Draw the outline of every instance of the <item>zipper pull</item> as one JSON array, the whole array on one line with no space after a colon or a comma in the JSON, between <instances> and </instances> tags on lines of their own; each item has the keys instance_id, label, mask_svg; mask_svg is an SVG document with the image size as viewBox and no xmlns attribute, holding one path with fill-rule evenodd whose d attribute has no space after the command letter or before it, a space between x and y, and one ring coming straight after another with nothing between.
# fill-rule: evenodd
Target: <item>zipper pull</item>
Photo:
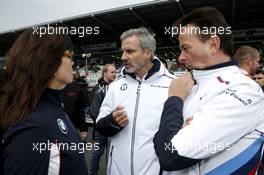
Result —
<instances>
[{"instance_id":1,"label":"zipper pull","mask_svg":"<svg viewBox=\"0 0 264 175\"><path fill-rule=\"evenodd\" d=\"M137 93L136 91L137 95L140 91L141 86L141 82L140 80L137 88Z\"/></svg>"}]
</instances>

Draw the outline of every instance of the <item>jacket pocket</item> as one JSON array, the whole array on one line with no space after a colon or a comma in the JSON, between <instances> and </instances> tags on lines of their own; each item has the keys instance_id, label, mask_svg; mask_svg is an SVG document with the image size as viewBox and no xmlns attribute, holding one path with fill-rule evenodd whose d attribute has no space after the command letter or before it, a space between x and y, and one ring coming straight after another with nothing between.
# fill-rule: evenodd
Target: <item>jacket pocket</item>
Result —
<instances>
[{"instance_id":1,"label":"jacket pocket","mask_svg":"<svg viewBox=\"0 0 264 175\"><path fill-rule=\"evenodd\" d=\"M106 174L111 175L112 162L112 158L113 154L114 145L112 145L110 150L109 159L109 164L108 173Z\"/></svg>"}]
</instances>

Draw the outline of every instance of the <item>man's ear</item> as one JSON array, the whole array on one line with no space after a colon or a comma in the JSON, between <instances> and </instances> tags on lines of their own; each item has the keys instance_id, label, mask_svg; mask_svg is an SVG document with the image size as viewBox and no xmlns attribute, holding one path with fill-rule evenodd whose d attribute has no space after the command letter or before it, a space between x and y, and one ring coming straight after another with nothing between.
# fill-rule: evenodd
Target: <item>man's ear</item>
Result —
<instances>
[{"instance_id":1,"label":"man's ear","mask_svg":"<svg viewBox=\"0 0 264 175\"><path fill-rule=\"evenodd\" d=\"M215 53L220 50L221 42L219 37L217 36L211 36L209 40L210 50L212 54Z\"/></svg>"},{"instance_id":2,"label":"man's ear","mask_svg":"<svg viewBox=\"0 0 264 175\"><path fill-rule=\"evenodd\" d=\"M149 47L147 50L146 48L146 53L148 58L152 58L153 53L151 49Z\"/></svg>"},{"instance_id":3,"label":"man's ear","mask_svg":"<svg viewBox=\"0 0 264 175\"><path fill-rule=\"evenodd\" d=\"M247 58L246 58L245 62L247 66L251 66L252 62L253 64L253 59L249 57Z\"/></svg>"}]
</instances>

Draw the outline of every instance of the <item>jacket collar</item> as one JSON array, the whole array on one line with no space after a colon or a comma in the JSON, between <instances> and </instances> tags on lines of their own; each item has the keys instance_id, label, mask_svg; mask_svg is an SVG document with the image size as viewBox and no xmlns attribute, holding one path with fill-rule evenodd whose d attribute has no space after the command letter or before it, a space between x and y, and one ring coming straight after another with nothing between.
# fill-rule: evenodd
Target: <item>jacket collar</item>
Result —
<instances>
[{"instance_id":1,"label":"jacket collar","mask_svg":"<svg viewBox=\"0 0 264 175\"><path fill-rule=\"evenodd\" d=\"M197 69L200 70L211 70L220 68L224 67L237 65L237 62L233 60L223 63L215 65L202 69Z\"/></svg>"},{"instance_id":2,"label":"jacket collar","mask_svg":"<svg viewBox=\"0 0 264 175\"><path fill-rule=\"evenodd\" d=\"M224 63L223 63L208 67L208 68L196 70L192 70L192 74L194 79L197 83L200 83L204 81L204 80L208 80L208 78L217 76L223 73L220 72L233 71L239 71L239 68L237 66L236 61L229 61Z\"/></svg>"},{"instance_id":3,"label":"jacket collar","mask_svg":"<svg viewBox=\"0 0 264 175\"><path fill-rule=\"evenodd\" d=\"M159 72L161 65L160 61L156 58L155 57L152 61L153 65L152 68L148 71L147 75L143 77L145 80L146 80L156 73ZM126 69L123 69L123 75L128 75L134 79L136 79L136 77L135 73L128 73L124 70Z\"/></svg>"},{"instance_id":4,"label":"jacket collar","mask_svg":"<svg viewBox=\"0 0 264 175\"><path fill-rule=\"evenodd\" d=\"M60 105L61 107L62 104L63 90L56 90L48 88L46 88L43 93L42 98L43 96L43 100L48 101L53 104L58 105Z\"/></svg>"},{"instance_id":5,"label":"jacket collar","mask_svg":"<svg viewBox=\"0 0 264 175\"><path fill-rule=\"evenodd\" d=\"M104 85L109 85L111 83L106 82L103 78L103 77L99 79L98 82L99 84Z\"/></svg>"}]
</instances>

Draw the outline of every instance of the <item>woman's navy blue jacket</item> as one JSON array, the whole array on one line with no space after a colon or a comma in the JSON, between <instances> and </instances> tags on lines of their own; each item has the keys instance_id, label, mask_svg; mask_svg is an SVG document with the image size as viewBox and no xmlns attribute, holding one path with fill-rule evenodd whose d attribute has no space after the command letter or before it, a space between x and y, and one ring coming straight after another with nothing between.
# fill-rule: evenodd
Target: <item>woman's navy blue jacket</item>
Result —
<instances>
[{"instance_id":1,"label":"woman's navy blue jacket","mask_svg":"<svg viewBox=\"0 0 264 175\"><path fill-rule=\"evenodd\" d=\"M43 175L52 174L71 175L75 174L82 175L87 175L87 168L85 163L83 151L84 151L85 147L84 143L81 143L79 136L71 122L64 111L61 98L63 92L56 90L46 89L43 94L39 103L34 111L30 113L25 119L9 129L4 133L2 143L3 143L4 163L4 174L13 175L13 174L26 175L36 175L34 174Z\"/></svg>"}]
</instances>

